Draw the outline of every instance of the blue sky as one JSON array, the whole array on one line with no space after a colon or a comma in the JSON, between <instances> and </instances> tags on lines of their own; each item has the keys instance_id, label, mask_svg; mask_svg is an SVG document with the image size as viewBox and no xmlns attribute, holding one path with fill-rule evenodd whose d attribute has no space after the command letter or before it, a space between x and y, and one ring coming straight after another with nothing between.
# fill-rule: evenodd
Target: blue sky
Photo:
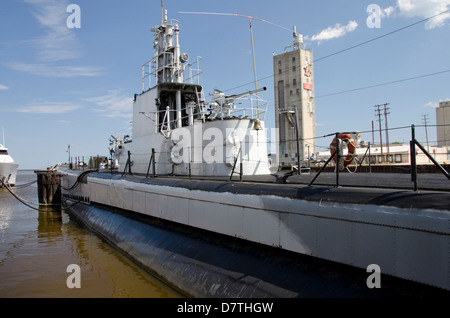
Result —
<instances>
[{"instance_id":1,"label":"blue sky","mask_svg":"<svg viewBox=\"0 0 450 318\"><path fill-rule=\"evenodd\" d=\"M377 125L374 105L389 103L389 128L423 124L423 115L427 115L429 126L436 124L435 109L439 101L450 99L450 13L446 13L389 35L384 35L450 9L450 0L348 0L344 1L256 0L196 1L164 0L169 18L179 20L181 49L193 58L201 56L201 80L207 99L215 87L232 94L254 89L249 19L235 16L189 14L180 12L203 12L240 14L266 20L272 23L253 20L253 30L258 86L268 88L259 96L269 102L269 114L266 119L266 126L274 127L273 71L272 58L292 43L292 25L304 36L305 48L313 49L315 79L316 135L320 136L339 131L371 131L373 121ZM38 169L68 161L67 147L70 143L72 156L108 155L108 136L127 134L130 127L133 94L141 92L141 65L153 56L151 26L160 23L160 0L105 1L101 0L2 0L0 6L0 126L4 129L6 145L21 169ZM65 11L70 4L77 4L81 10L79 28L68 28L67 19L72 12ZM371 3L382 9L378 27L366 22L369 16L367 9ZM396 129L389 133L389 141L409 142L410 129ZM436 142L436 127L428 127L429 143ZM318 151L326 149L331 139L318 139ZM425 128L419 127L416 134L419 140L425 141ZM372 133L364 133L363 140L372 141Z\"/></svg>"}]
</instances>

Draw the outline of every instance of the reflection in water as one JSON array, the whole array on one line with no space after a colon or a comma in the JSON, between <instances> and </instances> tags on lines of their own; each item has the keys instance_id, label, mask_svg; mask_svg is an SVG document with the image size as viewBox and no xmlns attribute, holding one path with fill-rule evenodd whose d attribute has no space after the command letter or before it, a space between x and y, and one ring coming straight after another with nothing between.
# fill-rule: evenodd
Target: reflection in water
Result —
<instances>
[{"instance_id":1,"label":"reflection in water","mask_svg":"<svg viewBox=\"0 0 450 318\"><path fill-rule=\"evenodd\" d=\"M182 296L169 287L134 264L126 257L77 223L64 211L49 211L45 208L34 210L24 205L11 196L5 189L0 189L0 297L100 297L104 298L119 297L134 297L169 298ZM71 263L79 266L81 270L80 274L81 288L68 288L66 282L71 272L67 272L67 268ZM37 202L37 186L34 184L26 188L19 187L14 190L20 197L33 202ZM32 171L28 172L20 171L17 177L17 184L24 184L37 178Z\"/></svg>"}]
</instances>

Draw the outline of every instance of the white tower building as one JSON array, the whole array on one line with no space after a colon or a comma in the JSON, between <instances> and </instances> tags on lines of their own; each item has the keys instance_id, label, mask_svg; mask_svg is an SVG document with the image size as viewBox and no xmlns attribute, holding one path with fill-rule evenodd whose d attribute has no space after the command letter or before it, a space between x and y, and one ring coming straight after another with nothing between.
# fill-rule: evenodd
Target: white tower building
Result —
<instances>
[{"instance_id":1,"label":"white tower building","mask_svg":"<svg viewBox=\"0 0 450 318\"><path fill-rule=\"evenodd\" d=\"M293 45L285 48L285 53L273 56L274 78L275 112L275 125L279 133L278 155L279 163L283 166L297 166L299 160L304 167L308 164L308 159L316 152L315 133L315 118L313 57L312 50L303 49L303 39L302 35L297 33L294 25L293 36Z\"/></svg>"}]
</instances>

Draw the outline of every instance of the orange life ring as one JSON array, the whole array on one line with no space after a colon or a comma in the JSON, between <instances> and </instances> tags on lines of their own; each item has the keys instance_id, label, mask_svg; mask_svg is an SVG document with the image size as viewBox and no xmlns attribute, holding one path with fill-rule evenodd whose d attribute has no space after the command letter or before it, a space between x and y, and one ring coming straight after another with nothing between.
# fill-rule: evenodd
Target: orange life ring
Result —
<instances>
[{"instance_id":1,"label":"orange life ring","mask_svg":"<svg viewBox=\"0 0 450 318\"><path fill-rule=\"evenodd\" d=\"M341 133L342 134L338 134L338 138L344 142L346 143L348 151L347 155L343 158L343 163L344 167L348 166L353 160L356 149L356 147L355 143L353 139L349 134ZM332 155L334 151L336 148L336 136L331 143L330 146L330 154ZM336 162L337 160L337 155L335 154L332 159Z\"/></svg>"}]
</instances>

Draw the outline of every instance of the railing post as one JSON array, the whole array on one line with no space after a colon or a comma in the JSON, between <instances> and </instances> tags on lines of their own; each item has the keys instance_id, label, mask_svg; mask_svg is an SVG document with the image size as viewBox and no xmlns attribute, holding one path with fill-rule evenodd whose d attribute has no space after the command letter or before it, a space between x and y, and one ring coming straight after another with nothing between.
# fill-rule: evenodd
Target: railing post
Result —
<instances>
[{"instance_id":1,"label":"railing post","mask_svg":"<svg viewBox=\"0 0 450 318\"><path fill-rule=\"evenodd\" d=\"M339 187L339 169L340 151L340 144L338 136L339 138L339 133L336 133L336 137L335 135L336 141L336 187Z\"/></svg>"},{"instance_id":2,"label":"railing post","mask_svg":"<svg viewBox=\"0 0 450 318\"><path fill-rule=\"evenodd\" d=\"M131 153L132 152L128 151L128 171L130 175L132 174L131 167Z\"/></svg>"},{"instance_id":3,"label":"railing post","mask_svg":"<svg viewBox=\"0 0 450 318\"><path fill-rule=\"evenodd\" d=\"M240 154L240 182L244 181L243 180L243 160L242 145L242 141L240 144L240 152L239 150Z\"/></svg>"},{"instance_id":4,"label":"railing post","mask_svg":"<svg viewBox=\"0 0 450 318\"><path fill-rule=\"evenodd\" d=\"M297 175L300 175L301 173L300 152L299 137L299 129L298 120L297 107L295 103L294 106L295 119L296 139L297 157L297 164L298 166Z\"/></svg>"},{"instance_id":5,"label":"railing post","mask_svg":"<svg viewBox=\"0 0 450 318\"><path fill-rule=\"evenodd\" d=\"M189 175L189 179L191 179L191 151L189 147L188 148L188 167Z\"/></svg>"},{"instance_id":6,"label":"railing post","mask_svg":"<svg viewBox=\"0 0 450 318\"><path fill-rule=\"evenodd\" d=\"M416 143L415 136L415 130L414 125L411 125L411 132L410 151L410 163L411 175L411 179L414 183L414 191L418 191L417 179L417 175L416 156L415 147Z\"/></svg>"},{"instance_id":7,"label":"railing post","mask_svg":"<svg viewBox=\"0 0 450 318\"><path fill-rule=\"evenodd\" d=\"M229 181L231 181L235 170L238 158L241 158L240 167L240 181L242 181L242 167L243 169L242 162L242 157L241 153L242 149L242 143L241 146L239 149L239 151L234 161L233 167L229 178Z\"/></svg>"},{"instance_id":8,"label":"railing post","mask_svg":"<svg viewBox=\"0 0 450 318\"><path fill-rule=\"evenodd\" d=\"M152 165L153 157L153 151L152 154L151 154L147 169L146 178L148 178L150 167Z\"/></svg>"},{"instance_id":9,"label":"railing post","mask_svg":"<svg viewBox=\"0 0 450 318\"><path fill-rule=\"evenodd\" d=\"M152 148L152 177L155 177L156 175L156 161L155 150L156 149Z\"/></svg>"}]
</instances>

